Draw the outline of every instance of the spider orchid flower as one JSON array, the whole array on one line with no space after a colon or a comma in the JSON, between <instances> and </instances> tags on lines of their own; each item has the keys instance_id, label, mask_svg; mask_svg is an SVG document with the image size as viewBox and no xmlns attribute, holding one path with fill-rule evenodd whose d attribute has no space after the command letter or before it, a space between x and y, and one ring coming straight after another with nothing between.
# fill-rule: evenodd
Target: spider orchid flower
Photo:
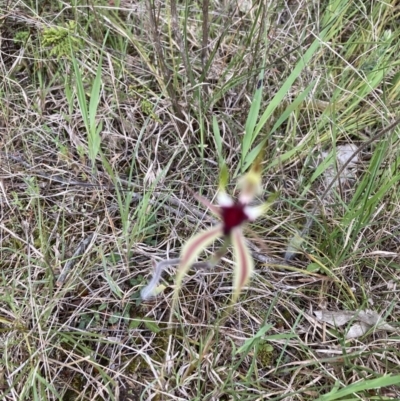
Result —
<instances>
[{"instance_id":1,"label":"spider orchid flower","mask_svg":"<svg viewBox=\"0 0 400 401\"><path fill-rule=\"evenodd\" d=\"M261 169L259 163L255 163L252 169L240 179L239 184L241 190L237 203L225 192L225 181L220 186L220 191L217 196L219 206L211 204L208 200L198 195L195 195L198 201L209 208L215 215L221 219L221 223L192 237L184 246L181 253L181 260L178 269L176 281L176 292L181 288L182 281L188 270L201 252L216 239L222 237L224 240L223 251L230 243L233 248L235 261L234 278L233 286L234 290L233 295L233 302L235 302L244 286L248 283L254 268L254 263L242 232L242 228L245 223L253 221L264 213L270 206L275 198L275 194L264 204L257 206L250 206L249 204L257 194L261 192ZM223 252L216 251L212 265L219 261L223 255Z\"/></svg>"},{"instance_id":2,"label":"spider orchid flower","mask_svg":"<svg viewBox=\"0 0 400 401\"><path fill-rule=\"evenodd\" d=\"M192 237L183 247L177 272L175 294L177 294L182 284L183 279L189 269L194 263L200 253L209 245L218 238L223 238L224 243L221 249L217 250L207 265L212 267L221 259L230 244L233 248L235 261L233 302L235 302L244 286L248 283L254 268L254 263L242 232L242 228L245 223L254 221L258 217L265 213L275 199L276 195L272 195L265 204L257 206L248 205L261 190L261 164L257 161L246 175L239 180L240 194L236 202L226 193L225 188L228 174L225 167L221 174L220 190L217 196L218 205L214 205L199 195L195 194L196 199L211 210L221 221L221 223ZM150 298L154 293L160 274L159 272L157 279L153 278L152 289L150 284L142 290L142 299ZM160 269L156 269L156 274Z\"/></svg>"}]
</instances>

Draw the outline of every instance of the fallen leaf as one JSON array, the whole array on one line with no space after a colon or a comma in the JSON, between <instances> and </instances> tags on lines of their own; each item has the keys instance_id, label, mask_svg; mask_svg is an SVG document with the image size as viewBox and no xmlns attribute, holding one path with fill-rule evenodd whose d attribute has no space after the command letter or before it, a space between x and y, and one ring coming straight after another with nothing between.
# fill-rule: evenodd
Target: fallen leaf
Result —
<instances>
[{"instance_id":1,"label":"fallen leaf","mask_svg":"<svg viewBox=\"0 0 400 401\"><path fill-rule=\"evenodd\" d=\"M398 331L397 329L385 322L378 313L372 310L350 311L331 311L322 310L316 311L314 313L318 320L329 324L336 327L342 326L352 320L354 323L346 333L346 339L358 338L368 332L372 327L375 330L382 330L390 332Z\"/></svg>"},{"instance_id":2,"label":"fallen leaf","mask_svg":"<svg viewBox=\"0 0 400 401\"><path fill-rule=\"evenodd\" d=\"M326 188L334 181L330 192L339 186L339 182L343 185L346 181L351 180L355 178L354 170L353 169L355 165L359 160L359 155L355 155L352 159L353 154L358 150L357 146L353 144L348 144L344 145L337 146L336 151L336 162L324 171L323 177L325 182ZM342 173L339 180L336 179L337 170L341 169L351 158L351 160ZM327 158L329 154L328 152L322 152L322 157Z\"/></svg>"},{"instance_id":3,"label":"fallen leaf","mask_svg":"<svg viewBox=\"0 0 400 401\"><path fill-rule=\"evenodd\" d=\"M246 13L250 11L252 7L252 1L250 0L238 0L238 8L242 13Z\"/></svg>"},{"instance_id":4,"label":"fallen leaf","mask_svg":"<svg viewBox=\"0 0 400 401\"><path fill-rule=\"evenodd\" d=\"M360 322L356 323L352 326L350 328L347 332L345 338L347 339L351 339L360 337L367 333L371 326L363 322Z\"/></svg>"}]
</instances>

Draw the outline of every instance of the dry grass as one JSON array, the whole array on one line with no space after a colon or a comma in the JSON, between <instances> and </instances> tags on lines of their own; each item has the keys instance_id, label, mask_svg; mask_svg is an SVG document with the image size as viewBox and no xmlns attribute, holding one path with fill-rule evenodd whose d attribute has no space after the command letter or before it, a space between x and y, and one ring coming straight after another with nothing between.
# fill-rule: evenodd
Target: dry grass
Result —
<instances>
[{"instance_id":1,"label":"dry grass","mask_svg":"<svg viewBox=\"0 0 400 401\"><path fill-rule=\"evenodd\" d=\"M292 400L337 399L327 395L336 385L340 388L399 372L398 332L373 331L349 343L344 340L345 329L334 329L317 320L313 312L318 309L339 310L374 309L396 328L399 317L397 281L400 266L399 129L395 129L361 153L355 181L324 202L316 215L308 216L323 191L322 169L317 168L320 151L336 149L336 144L365 142L395 119L399 103L399 7L394 0L385 3L373 1L253 1L254 6L245 12L244 1L208 1L208 31L204 32L204 9L196 2L122 0L73 2L27 0L1 3L0 166L0 398L6 400ZM265 62L262 114L310 46L326 26L328 30L321 46L295 80L253 142L267 140L264 180L265 192L282 192L271 213L245 231L258 264L250 286L226 319L231 293L232 256L228 254L216 271L196 271L186 280L180 299L178 322L173 330L168 326L175 269L171 268L165 276L167 289L151 302L141 303L139 292L152 273L152 261L177 257L185 240L214 221L198 205L187 187L212 199L218 186L219 160L223 156L235 180L243 167L242 147L246 120L261 68ZM93 165L89 157L88 133L77 96L77 79L72 62L73 57L80 70L88 103L101 55L101 84L95 122L101 122L101 150ZM302 229L310 217L314 222L298 256L288 264L282 258L295 231ZM392 385L381 389L357 392L351 399L400 399L400 387ZM295 106L271 136L270 131L292 102L315 80L315 84L306 99ZM219 155L212 120L215 115L224 145Z\"/></svg>"}]
</instances>

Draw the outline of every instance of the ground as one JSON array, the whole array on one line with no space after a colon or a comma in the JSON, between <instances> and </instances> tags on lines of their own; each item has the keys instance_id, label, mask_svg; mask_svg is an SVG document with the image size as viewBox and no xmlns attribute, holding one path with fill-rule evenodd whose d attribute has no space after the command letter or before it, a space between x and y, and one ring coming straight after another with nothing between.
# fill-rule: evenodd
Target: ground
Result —
<instances>
[{"instance_id":1,"label":"ground","mask_svg":"<svg viewBox=\"0 0 400 401\"><path fill-rule=\"evenodd\" d=\"M400 97L399 42L399 7L396 1L335 0L313 1L226 0L222 1L95 0L70 2L38 0L0 2L1 57L0 108L0 396L1 400L327 400L346 399L377 400L400 399L398 327L399 314L397 285L400 266L399 132L396 122ZM256 204L274 194L279 195L266 215L243 228L255 262L255 273L232 307L232 272L236 264L230 249L214 269L193 269L184 280L176 309L172 308L176 267L171 265L164 271L162 292L145 302L139 293L152 277L155 263L179 257L182 247L193 235L218 223L215 218L193 195L198 193L215 203L222 165L229 169L229 193L237 197L236 183L256 159L263 148L262 189ZM343 149L359 150L337 180ZM222 242L218 241L204 250L200 260L207 260ZM375 318L371 323L362 322L360 311ZM343 313L351 318L344 325L337 324ZM350 339L356 325L365 327Z\"/></svg>"}]
</instances>

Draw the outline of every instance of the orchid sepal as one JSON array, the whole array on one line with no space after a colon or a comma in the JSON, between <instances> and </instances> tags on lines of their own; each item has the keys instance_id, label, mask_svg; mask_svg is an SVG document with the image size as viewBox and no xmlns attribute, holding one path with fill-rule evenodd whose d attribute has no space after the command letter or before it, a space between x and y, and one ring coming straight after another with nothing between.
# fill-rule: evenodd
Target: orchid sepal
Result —
<instances>
[{"instance_id":1,"label":"orchid sepal","mask_svg":"<svg viewBox=\"0 0 400 401\"><path fill-rule=\"evenodd\" d=\"M222 236L223 232L223 228L222 225L217 225L209 229L201 232L191 238L184 246L181 253L181 259L180 263L178 267L176 279L176 287L175 291L179 291L184 277L193 263L201 252L210 244L218 238Z\"/></svg>"},{"instance_id":2,"label":"orchid sepal","mask_svg":"<svg viewBox=\"0 0 400 401\"><path fill-rule=\"evenodd\" d=\"M246 241L242 233L241 227L237 227L231 231L231 240L234 252L235 264L234 270L233 289L233 295L232 302L235 303L240 293L243 288L248 282L254 270L254 262L249 250L246 244Z\"/></svg>"},{"instance_id":3,"label":"orchid sepal","mask_svg":"<svg viewBox=\"0 0 400 401\"><path fill-rule=\"evenodd\" d=\"M262 194L262 178L261 176L262 170L263 150L257 157L255 161L250 169L244 176L239 179L238 185L241 190L239 197L239 201L243 204L247 205L258 195Z\"/></svg>"}]
</instances>

